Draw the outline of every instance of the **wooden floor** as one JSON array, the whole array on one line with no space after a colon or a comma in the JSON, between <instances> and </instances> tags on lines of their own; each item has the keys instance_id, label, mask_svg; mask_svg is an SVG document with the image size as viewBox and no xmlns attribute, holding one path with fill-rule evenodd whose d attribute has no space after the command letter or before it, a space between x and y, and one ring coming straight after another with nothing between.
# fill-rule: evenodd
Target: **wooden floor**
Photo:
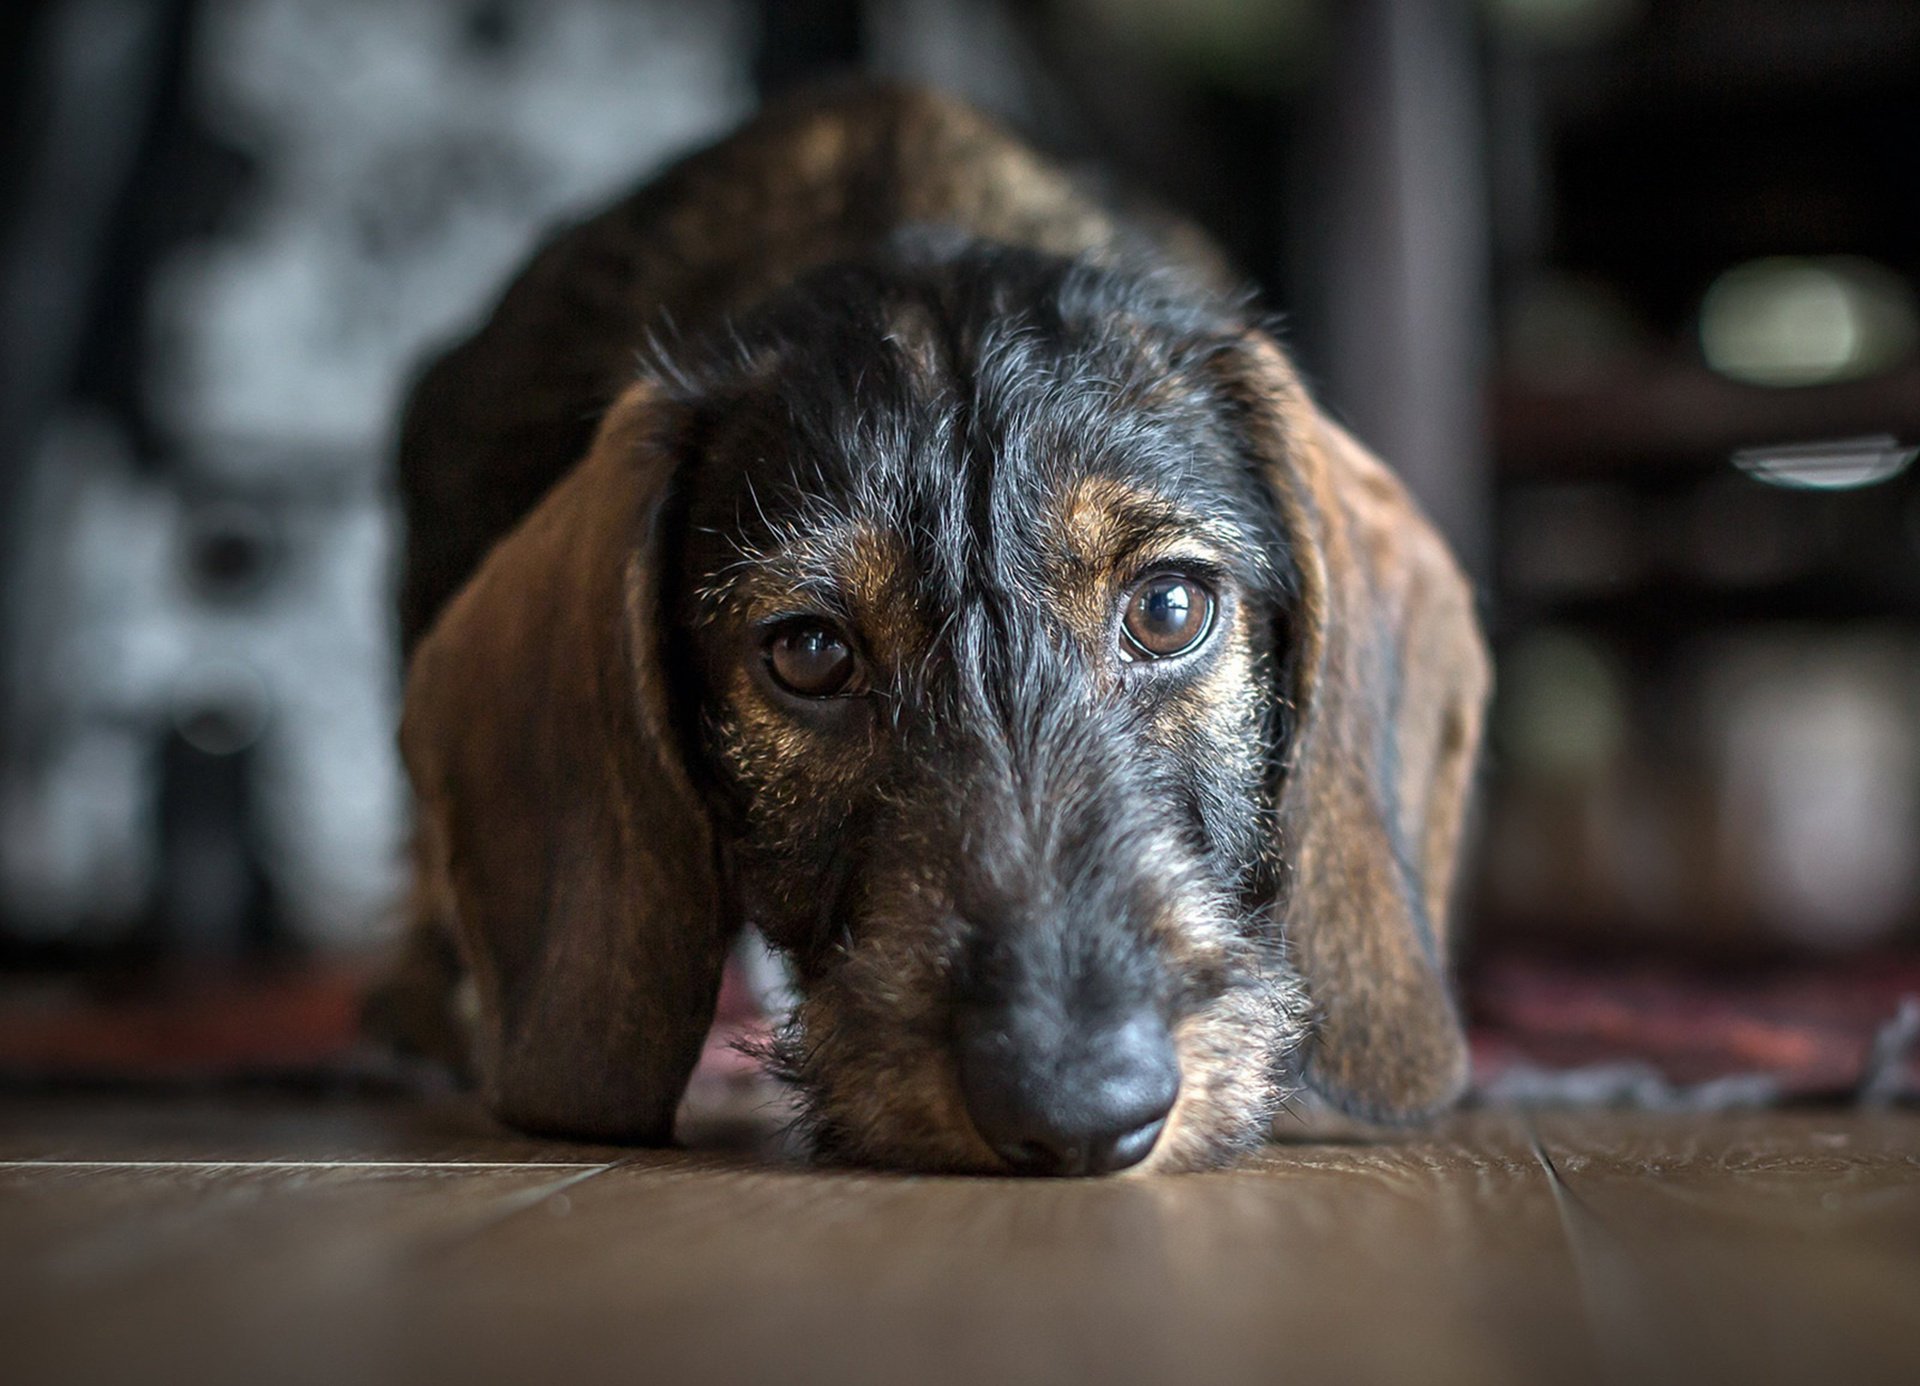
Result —
<instances>
[{"instance_id":1,"label":"wooden floor","mask_svg":"<svg viewBox=\"0 0 1920 1386\"><path fill-rule=\"evenodd\" d=\"M910 1178L814 1171L741 1149L637 1152L536 1143L501 1134L464 1106L345 1101L160 1102L71 1097L0 1103L0 1382L230 1382L1106 1382L1920 1382L1920 1115L1806 1114L1718 1117L1463 1115L1419 1136L1277 1146L1233 1174L1063 1182Z\"/></svg>"}]
</instances>

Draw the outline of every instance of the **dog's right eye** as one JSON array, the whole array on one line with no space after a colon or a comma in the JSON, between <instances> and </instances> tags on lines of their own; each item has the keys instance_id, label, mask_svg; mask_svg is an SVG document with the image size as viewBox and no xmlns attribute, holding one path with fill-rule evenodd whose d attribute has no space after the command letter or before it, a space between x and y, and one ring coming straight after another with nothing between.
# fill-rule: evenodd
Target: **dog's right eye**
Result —
<instances>
[{"instance_id":1,"label":"dog's right eye","mask_svg":"<svg viewBox=\"0 0 1920 1386\"><path fill-rule=\"evenodd\" d=\"M774 629L766 644L766 659L772 678L783 689L797 696L815 699L835 697L851 691L858 665L849 643L832 627L819 621L802 619L787 621Z\"/></svg>"}]
</instances>

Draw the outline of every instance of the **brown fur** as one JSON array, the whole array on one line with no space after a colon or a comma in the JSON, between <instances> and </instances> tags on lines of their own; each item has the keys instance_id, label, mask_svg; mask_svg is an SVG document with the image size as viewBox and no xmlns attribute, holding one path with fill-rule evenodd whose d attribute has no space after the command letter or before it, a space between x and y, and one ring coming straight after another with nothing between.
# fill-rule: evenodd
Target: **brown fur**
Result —
<instances>
[{"instance_id":1,"label":"brown fur","mask_svg":"<svg viewBox=\"0 0 1920 1386\"><path fill-rule=\"evenodd\" d=\"M673 711L660 554L673 521L675 410L655 383L623 383L652 323L729 311L908 220L948 223L987 239L1098 258L1139 235L1210 277L1218 267L1191 230L1121 222L1056 170L968 109L918 92L841 96L772 113L541 251L482 332L434 366L411 399L404 449L411 533L404 620L413 652L402 741L422 820L413 936L389 994L388 1023L435 1053L458 1047L447 960L454 953L478 986L469 1060L494 1111L529 1130L662 1141L711 1015L722 959L740 919L716 861L715 825ZM1444 546L1392 476L1313 406L1274 343L1255 333L1217 366L1264 463L1302 586L1285 688L1295 730L1275 809L1283 928L1317 1015L1307 1080L1351 1110L1391 1119L1449 1103L1465 1081L1465 1048L1446 980L1446 908L1489 674L1467 586ZM807 1078L837 1100L838 1141L854 1155L925 1167L987 1170L995 1158L968 1125L939 1042L938 980L954 962L902 936L879 940L805 999ZM1277 1101L1283 1078L1246 1036L1298 1028L1285 995L1218 1006L1181 1025L1182 1097L1147 1168L1188 1168L1218 1158L1220 1131ZM1133 558L1154 542L1140 498L1092 487L1060 498L1058 543L1080 562L1078 586L1048 594L1093 639ZM770 746L758 790L789 804L864 772L858 755L821 766L790 728L769 722L728 732ZM897 556L886 533L856 534L834 579L884 620ZM808 574L805 554L743 555L728 598L770 614ZM1182 716L1241 726L1258 697L1245 659L1228 661ZM886 1056L835 1042L858 1012L880 1006L908 1039ZM1195 973L1220 965L1229 942L1168 924L1166 948ZM915 909L914 882L895 882L902 898L875 913ZM885 638L908 650L925 634L901 625Z\"/></svg>"},{"instance_id":2,"label":"brown fur","mask_svg":"<svg viewBox=\"0 0 1920 1386\"><path fill-rule=\"evenodd\" d=\"M1284 852L1291 865L1289 939L1321 1013L1308 1078L1351 1111L1385 1119L1435 1110L1452 1102L1466 1083L1468 1055L1447 979L1447 920L1455 861L1492 673L1467 584L1450 552L1396 479L1352 437L1313 407L1277 348L1265 340L1249 343L1242 387L1250 412L1265 437L1288 530L1301 545L1302 614L1293 697L1302 720L1280 807Z\"/></svg>"}]
</instances>

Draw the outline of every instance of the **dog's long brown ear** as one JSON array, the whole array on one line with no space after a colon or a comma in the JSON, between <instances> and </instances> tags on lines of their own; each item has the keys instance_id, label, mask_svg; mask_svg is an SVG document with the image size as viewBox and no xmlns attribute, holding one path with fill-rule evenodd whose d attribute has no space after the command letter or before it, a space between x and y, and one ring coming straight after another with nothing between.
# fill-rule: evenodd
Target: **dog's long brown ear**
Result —
<instances>
[{"instance_id":1,"label":"dog's long brown ear","mask_svg":"<svg viewBox=\"0 0 1920 1386\"><path fill-rule=\"evenodd\" d=\"M1311 1086L1350 1112L1376 1119L1406 1119L1440 1108L1457 1098L1467 1079L1467 1050L1447 977L1447 916L1456 856L1491 672L1468 584L1444 542L1390 471L1314 407L1274 342L1255 334L1230 353L1233 382L1291 538L1300 587L1296 619L1289 633L1293 735L1280 795L1280 828L1291 869L1286 904L1286 933L1320 1018L1304 1074Z\"/></svg>"},{"instance_id":2,"label":"dog's long brown ear","mask_svg":"<svg viewBox=\"0 0 1920 1386\"><path fill-rule=\"evenodd\" d=\"M588 454L490 555L425 636L410 665L401 742L419 800L424 866L437 879L479 994L473 1061L489 1104L502 1119L522 1128L583 1137L662 1142L711 1020L729 933L721 912L710 825L681 754L662 664L662 515L674 474L673 411L639 383L610 410Z\"/></svg>"}]
</instances>

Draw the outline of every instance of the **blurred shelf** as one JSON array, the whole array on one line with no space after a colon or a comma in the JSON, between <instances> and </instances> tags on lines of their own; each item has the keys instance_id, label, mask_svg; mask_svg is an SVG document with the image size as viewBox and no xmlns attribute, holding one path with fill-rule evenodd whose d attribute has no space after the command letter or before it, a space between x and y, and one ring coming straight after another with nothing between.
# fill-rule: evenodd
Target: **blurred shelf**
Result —
<instances>
[{"instance_id":1,"label":"blurred shelf","mask_svg":"<svg viewBox=\"0 0 1920 1386\"><path fill-rule=\"evenodd\" d=\"M1698 366L1662 362L1588 383L1553 388L1508 377L1495 382L1490 408L1498 472L1503 479L1522 480L1597 477L1627 473L1688 476L1724 466L1737 449L1886 433L1907 444L1920 443L1920 365L1868 379L1829 385L1774 389L1737 384Z\"/></svg>"}]
</instances>

